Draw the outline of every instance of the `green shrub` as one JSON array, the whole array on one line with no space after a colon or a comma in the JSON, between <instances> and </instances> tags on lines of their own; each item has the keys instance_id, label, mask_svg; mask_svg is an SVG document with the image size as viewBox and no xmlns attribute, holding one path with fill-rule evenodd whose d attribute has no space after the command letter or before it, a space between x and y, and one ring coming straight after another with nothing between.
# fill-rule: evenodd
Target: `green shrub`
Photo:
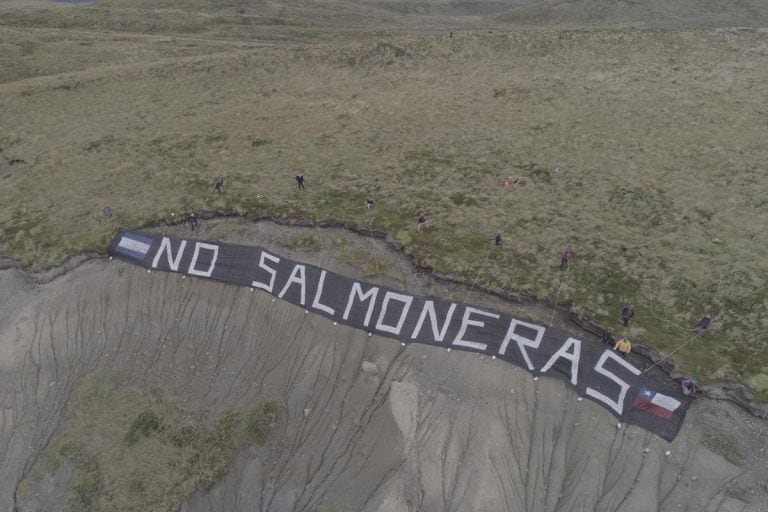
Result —
<instances>
[{"instance_id":1,"label":"green shrub","mask_svg":"<svg viewBox=\"0 0 768 512\"><path fill-rule=\"evenodd\" d=\"M160 422L156 414L151 411L144 411L133 421L125 437L125 442L130 446L134 445L140 439L147 436L153 432L159 430L160 426Z\"/></svg>"},{"instance_id":2,"label":"green shrub","mask_svg":"<svg viewBox=\"0 0 768 512\"><path fill-rule=\"evenodd\" d=\"M272 429L278 422L281 409L281 405L277 402L266 400L262 400L255 408L248 417L246 423L246 433L249 439L256 445L263 445L266 441Z\"/></svg>"}]
</instances>

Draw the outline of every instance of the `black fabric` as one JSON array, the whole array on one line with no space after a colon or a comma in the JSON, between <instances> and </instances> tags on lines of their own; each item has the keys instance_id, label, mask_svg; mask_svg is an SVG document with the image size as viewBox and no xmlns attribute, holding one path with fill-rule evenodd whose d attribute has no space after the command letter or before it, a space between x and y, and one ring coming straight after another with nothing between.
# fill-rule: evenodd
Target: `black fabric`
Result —
<instances>
[{"instance_id":1,"label":"black fabric","mask_svg":"<svg viewBox=\"0 0 768 512\"><path fill-rule=\"evenodd\" d=\"M669 441L673 440L681 427L691 400L679 390L646 375L611 348L599 343L583 342L556 328L549 328L484 308L435 298L416 296L326 271L318 267L291 260L259 247L169 237L141 232L122 230L111 243L109 253L148 268L181 273L264 290L281 299L350 326L408 343L419 343L486 354L526 369L535 375L558 375L570 382L579 395L595 401L626 422L637 425Z\"/></svg>"}]
</instances>

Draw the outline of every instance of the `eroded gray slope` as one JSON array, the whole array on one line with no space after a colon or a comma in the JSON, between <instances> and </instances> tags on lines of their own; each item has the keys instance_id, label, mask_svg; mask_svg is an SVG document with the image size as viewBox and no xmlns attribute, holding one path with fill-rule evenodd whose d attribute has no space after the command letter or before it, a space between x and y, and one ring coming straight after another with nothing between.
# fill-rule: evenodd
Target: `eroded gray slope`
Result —
<instances>
[{"instance_id":1,"label":"eroded gray slope","mask_svg":"<svg viewBox=\"0 0 768 512\"><path fill-rule=\"evenodd\" d=\"M749 431L742 416L720 403L696 403L680 436L671 445L635 427L617 428L615 418L589 401L578 401L559 379L538 379L497 360L421 346L402 347L391 340L371 337L250 290L168 274L153 273L119 262L93 261L44 286L29 286L13 271L0 272L3 295L0 307L0 380L3 416L0 463L0 510L13 510L15 485L29 472L60 423L73 387L85 375L101 371L122 376L140 389L161 388L188 408L217 412L248 407L264 395L286 404L285 419L264 448L241 449L228 475L210 491L196 493L183 507L183 511L412 510L635 511L674 510L705 511L766 510L764 486L768 472L755 454L745 453L733 463L704 446L714 427L721 435L757 438L767 427L756 420ZM735 413L741 432L721 416ZM41 509L30 500L20 510ZM736 440L748 448L750 439Z\"/></svg>"}]
</instances>

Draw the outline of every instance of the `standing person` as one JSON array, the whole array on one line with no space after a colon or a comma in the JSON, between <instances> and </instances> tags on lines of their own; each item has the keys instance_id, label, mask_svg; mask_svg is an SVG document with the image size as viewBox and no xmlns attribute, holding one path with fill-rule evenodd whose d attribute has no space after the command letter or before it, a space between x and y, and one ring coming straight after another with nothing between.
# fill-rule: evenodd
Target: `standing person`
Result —
<instances>
[{"instance_id":1,"label":"standing person","mask_svg":"<svg viewBox=\"0 0 768 512\"><path fill-rule=\"evenodd\" d=\"M705 315L701 317L697 326L696 329L699 334L703 334L709 327L711 322L711 318L709 314L705 314Z\"/></svg>"},{"instance_id":2,"label":"standing person","mask_svg":"<svg viewBox=\"0 0 768 512\"><path fill-rule=\"evenodd\" d=\"M192 231L195 231L196 228L198 223L198 220L194 212L192 212L188 215L187 219L190 225Z\"/></svg>"},{"instance_id":3,"label":"standing person","mask_svg":"<svg viewBox=\"0 0 768 512\"><path fill-rule=\"evenodd\" d=\"M570 250L567 246L563 252L562 250L561 257L561 261L560 268L561 270L568 267L569 264L571 259L571 252Z\"/></svg>"},{"instance_id":4,"label":"standing person","mask_svg":"<svg viewBox=\"0 0 768 512\"><path fill-rule=\"evenodd\" d=\"M634 317L635 313L633 306L630 304L624 306L621 313L621 320L625 328L628 327L630 320Z\"/></svg>"},{"instance_id":5,"label":"standing person","mask_svg":"<svg viewBox=\"0 0 768 512\"><path fill-rule=\"evenodd\" d=\"M299 190L305 190L305 188L304 181L305 183L304 175L303 171L299 171L295 178Z\"/></svg>"},{"instance_id":6,"label":"standing person","mask_svg":"<svg viewBox=\"0 0 768 512\"><path fill-rule=\"evenodd\" d=\"M218 176L215 181L214 186L214 190L220 193L221 193L221 188L223 185L223 181L224 181L222 176Z\"/></svg>"},{"instance_id":7,"label":"standing person","mask_svg":"<svg viewBox=\"0 0 768 512\"><path fill-rule=\"evenodd\" d=\"M696 391L696 386L693 380L689 377L684 377L681 381L681 385L682 391L686 396L695 395Z\"/></svg>"},{"instance_id":8,"label":"standing person","mask_svg":"<svg viewBox=\"0 0 768 512\"><path fill-rule=\"evenodd\" d=\"M374 206L374 201L372 198L368 198L366 201L366 208L369 209L373 208Z\"/></svg>"},{"instance_id":9,"label":"standing person","mask_svg":"<svg viewBox=\"0 0 768 512\"><path fill-rule=\"evenodd\" d=\"M612 331L609 329L605 331L604 332L601 337L601 342L604 344L608 345L612 345L614 344L613 335Z\"/></svg>"},{"instance_id":10,"label":"standing person","mask_svg":"<svg viewBox=\"0 0 768 512\"><path fill-rule=\"evenodd\" d=\"M494 242L497 247L501 247L502 243L502 237L500 233L497 233L495 237Z\"/></svg>"},{"instance_id":11,"label":"standing person","mask_svg":"<svg viewBox=\"0 0 768 512\"><path fill-rule=\"evenodd\" d=\"M421 230L422 226L426 225L427 221L427 219L424 213L420 211L417 215L417 231Z\"/></svg>"}]
</instances>

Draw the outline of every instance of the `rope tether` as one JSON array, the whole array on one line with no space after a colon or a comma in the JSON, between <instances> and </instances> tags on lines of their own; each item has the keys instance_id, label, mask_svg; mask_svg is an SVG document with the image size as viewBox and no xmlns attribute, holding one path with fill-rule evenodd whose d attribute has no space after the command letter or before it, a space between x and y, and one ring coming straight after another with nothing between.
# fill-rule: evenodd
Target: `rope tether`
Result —
<instances>
[{"instance_id":1,"label":"rope tether","mask_svg":"<svg viewBox=\"0 0 768 512\"><path fill-rule=\"evenodd\" d=\"M659 360L649 367L641 372L641 374L644 374L668 359L670 357L676 352L681 349L689 343L693 341L697 338L701 336L705 331L702 330L700 331L677 348L668 354L663 358Z\"/></svg>"},{"instance_id":2,"label":"rope tether","mask_svg":"<svg viewBox=\"0 0 768 512\"><path fill-rule=\"evenodd\" d=\"M569 271L570 267L570 259L566 265L566 269L560 280L554 304L553 310L550 321L549 327L552 327L557 309L557 307L562 286Z\"/></svg>"}]
</instances>

